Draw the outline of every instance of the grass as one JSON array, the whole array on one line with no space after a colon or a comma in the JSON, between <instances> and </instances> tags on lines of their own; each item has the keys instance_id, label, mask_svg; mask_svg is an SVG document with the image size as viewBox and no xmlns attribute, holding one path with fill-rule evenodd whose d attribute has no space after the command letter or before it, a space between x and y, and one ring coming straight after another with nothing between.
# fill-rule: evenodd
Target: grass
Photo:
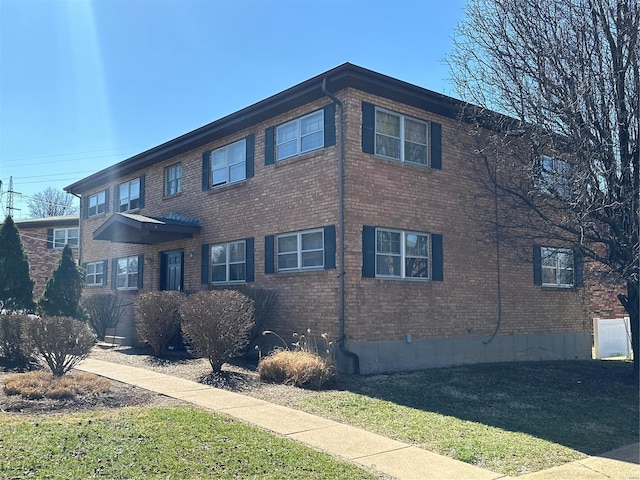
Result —
<instances>
[{"instance_id":1,"label":"grass","mask_svg":"<svg viewBox=\"0 0 640 480\"><path fill-rule=\"evenodd\" d=\"M106 379L93 374L79 372L58 377L43 371L34 371L32 372L9 375L3 379L5 394L10 395L19 395L28 399L50 398L55 399L70 398L80 395L103 393L110 390L110 382Z\"/></svg>"},{"instance_id":2,"label":"grass","mask_svg":"<svg viewBox=\"0 0 640 480\"><path fill-rule=\"evenodd\" d=\"M548 468L591 455L598 454L638 441L639 407L637 386L627 382L632 367L628 362L549 362L478 365L385 375L343 379L338 388L301 399L296 407L357 426L371 431L504 474L516 475Z\"/></svg>"},{"instance_id":3,"label":"grass","mask_svg":"<svg viewBox=\"0 0 640 480\"><path fill-rule=\"evenodd\" d=\"M153 479L177 478L184 479L209 478L231 479L246 478L277 479L332 479L337 478L372 479L376 477L354 466L310 449L290 440L272 435L212 413L189 407L128 409L68 415L26 416L5 415L0 418L0 478L39 478L56 479L79 478L88 479L100 477L114 479L144 478Z\"/></svg>"}]
</instances>

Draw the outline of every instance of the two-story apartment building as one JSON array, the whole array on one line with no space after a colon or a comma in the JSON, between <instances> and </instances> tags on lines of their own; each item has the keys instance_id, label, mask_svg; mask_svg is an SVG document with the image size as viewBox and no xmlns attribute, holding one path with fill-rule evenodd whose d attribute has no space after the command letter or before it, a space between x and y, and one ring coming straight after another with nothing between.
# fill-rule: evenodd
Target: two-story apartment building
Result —
<instances>
[{"instance_id":1,"label":"two-story apartment building","mask_svg":"<svg viewBox=\"0 0 640 480\"><path fill-rule=\"evenodd\" d=\"M87 270L85 295L113 290L133 301L139 293L173 288L189 292L219 287L254 286L277 291L279 311L267 326L287 339L295 331L327 332L337 346L336 356L341 369L367 373L477 362L591 358L591 327L582 279L582 264L572 251L557 245L530 245L521 251L504 249L497 262L496 247L478 225L493 218L493 205L473 196L479 185L469 174L475 148L466 128L458 119L461 101L346 63L230 115L121 162L68 186L66 191L81 196L80 260Z\"/></svg>"},{"instance_id":2,"label":"two-story apartment building","mask_svg":"<svg viewBox=\"0 0 640 480\"><path fill-rule=\"evenodd\" d=\"M72 249L74 257L77 261L78 255L79 233L79 215L66 215L62 216L16 220L15 224L19 231L21 240L29 262L30 275L34 282L33 297L37 300L42 294L48 280L61 257L62 248L68 243Z\"/></svg>"}]
</instances>

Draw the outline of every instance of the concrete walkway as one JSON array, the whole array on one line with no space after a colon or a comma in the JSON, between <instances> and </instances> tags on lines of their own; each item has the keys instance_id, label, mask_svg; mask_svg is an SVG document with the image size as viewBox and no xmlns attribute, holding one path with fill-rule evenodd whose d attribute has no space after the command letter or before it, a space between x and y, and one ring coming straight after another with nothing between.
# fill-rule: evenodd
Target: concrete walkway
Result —
<instances>
[{"instance_id":1,"label":"concrete walkway","mask_svg":"<svg viewBox=\"0 0 640 480\"><path fill-rule=\"evenodd\" d=\"M91 359L87 359L75 368L188 402L200 407L216 411L245 422L295 440L309 446L401 480L483 480L506 479L510 477L483 469L360 429L303 412L232 392L144 369ZM600 457L591 457L547 470L517 477L520 480L602 480L606 479L627 480L640 479L639 444L633 444Z\"/></svg>"}]
</instances>

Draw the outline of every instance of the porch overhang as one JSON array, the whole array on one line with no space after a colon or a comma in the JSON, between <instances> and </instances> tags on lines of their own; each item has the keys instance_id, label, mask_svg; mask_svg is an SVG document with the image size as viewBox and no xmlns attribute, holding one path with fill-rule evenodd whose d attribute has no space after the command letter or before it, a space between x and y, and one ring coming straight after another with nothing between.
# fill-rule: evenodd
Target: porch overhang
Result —
<instances>
[{"instance_id":1,"label":"porch overhang","mask_svg":"<svg viewBox=\"0 0 640 480\"><path fill-rule=\"evenodd\" d=\"M199 233L202 227L196 223L173 218L151 217L137 214L121 213L115 213L101 226L93 234L93 239L118 243L145 244L149 245L190 238Z\"/></svg>"}]
</instances>

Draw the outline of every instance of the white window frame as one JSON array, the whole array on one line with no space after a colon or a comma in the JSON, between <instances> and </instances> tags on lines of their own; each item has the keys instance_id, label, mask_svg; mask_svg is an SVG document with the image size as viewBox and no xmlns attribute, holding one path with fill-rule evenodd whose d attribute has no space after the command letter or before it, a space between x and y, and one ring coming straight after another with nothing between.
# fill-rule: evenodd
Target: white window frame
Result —
<instances>
[{"instance_id":1,"label":"white window frame","mask_svg":"<svg viewBox=\"0 0 640 480\"><path fill-rule=\"evenodd\" d=\"M90 262L86 263L86 286L101 286L105 285L105 274L104 270L105 262L101 261L96 262ZM100 279L98 282L98 277Z\"/></svg>"},{"instance_id":2,"label":"white window frame","mask_svg":"<svg viewBox=\"0 0 640 480\"><path fill-rule=\"evenodd\" d=\"M242 139L223 147L213 150L210 157L210 184L212 188L218 187L246 180L246 139ZM229 153L232 149L240 147L241 146L242 152L242 160L235 161L232 159L230 164ZM233 180L231 178L231 169L241 167L242 174L241 177ZM215 168L215 157L217 156L224 157L224 168ZM224 180L216 180L216 172L224 172Z\"/></svg>"},{"instance_id":3,"label":"white window frame","mask_svg":"<svg viewBox=\"0 0 640 480\"><path fill-rule=\"evenodd\" d=\"M311 113L295 119L278 126L276 130L276 160L279 161L301 155L308 152L324 148L324 110L320 109ZM320 128L304 134L302 134L302 127L305 121L309 121L313 117L319 117ZM313 135L319 135L322 139L322 144L308 148L303 147L304 139ZM281 154L283 145L288 145L295 146L295 150L291 153ZM284 137L283 133L286 129L294 127L295 132L292 138Z\"/></svg>"},{"instance_id":4,"label":"white window frame","mask_svg":"<svg viewBox=\"0 0 640 480\"><path fill-rule=\"evenodd\" d=\"M118 258L116 262L116 268L112 275L116 275L116 290L138 290L138 281L140 273L139 257L135 255L133 256ZM132 262L135 262L136 270L134 271L130 269ZM125 279L124 285L119 285L121 277ZM122 272L123 268L123 262L126 271ZM131 280L135 275L135 282Z\"/></svg>"},{"instance_id":5,"label":"white window frame","mask_svg":"<svg viewBox=\"0 0 640 480\"><path fill-rule=\"evenodd\" d=\"M53 234L53 248L58 249L63 249L67 243L73 248L77 248L79 240L79 228L65 228L63 229L54 229ZM59 240L59 233L63 233L64 236L65 237Z\"/></svg>"},{"instance_id":6,"label":"white window frame","mask_svg":"<svg viewBox=\"0 0 640 480\"><path fill-rule=\"evenodd\" d=\"M211 284L235 284L246 283L246 263L247 259L246 250L246 243L243 239L242 241L237 241L211 245L209 250L210 254L210 266ZM232 245L241 245L241 250L243 253L243 261L231 261L229 252ZM230 280L231 274L231 267L234 265L244 265L244 278L240 280ZM222 247L225 249L225 262L214 262L214 258L213 254L214 248L219 248ZM213 271L214 267L220 267L224 265L225 267L225 281L217 280L219 281L214 280L214 275Z\"/></svg>"},{"instance_id":7,"label":"white window frame","mask_svg":"<svg viewBox=\"0 0 640 480\"><path fill-rule=\"evenodd\" d=\"M429 123L424 121L382 108L376 107L374 124L375 136L374 143L375 155L381 157L404 163L408 163L413 165L428 166L430 154L429 149ZM400 128L399 137L392 136L378 131L378 113L382 113L396 117L399 119ZM425 129L425 143L409 140L405 138L405 124L407 120L416 123L423 125ZM379 151L378 146L378 136L388 137L399 141L399 157L391 156ZM407 143L418 145L423 147L425 151L424 163L405 159Z\"/></svg>"},{"instance_id":8,"label":"white window frame","mask_svg":"<svg viewBox=\"0 0 640 480\"><path fill-rule=\"evenodd\" d=\"M137 210L140 208L141 190L141 186L140 177L118 184L118 212L127 212ZM133 197L131 195L131 187L136 184L137 182L138 191L137 196ZM137 199L137 206L132 206L132 203ZM126 187L126 197L123 197L123 191ZM122 202L126 199L126 203Z\"/></svg>"},{"instance_id":9,"label":"white window frame","mask_svg":"<svg viewBox=\"0 0 640 480\"><path fill-rule=\"evenodd\" d=\"M540 155L538 161L538 174L536 177L536 187L542 192L548 194L555 195L561 198L568 198L570 194L570 180L571 168L570 164L566 162L547 155Z\"/></svg>"},{"instance_id":10,"label":"white window frame","mask_svg":"<svg viewBox=\"0 0 640 480\"><path fill-rule=\"evenodd\" d=\"M575 284L575 260L573 250L565 248L541 247L541 270L542 286L565 288L572 288ZM560 274L563 270L571 272L571 283L560 283L561 276ZM545 275L544 274L545 270L549 270L553 270L556 281L552 283L544 281ZM567 255L570 257L569 268L565 268L563 267L558 254ZM545 259L548 259L553 257L555 265L553 266L545 265Z\"/></svg>"},{"instance_id":11,"label":"white window frame","mask_svg":"<svg viewBox=\"0 0 640 480\"><path fill-rule=\"evenodd\" d=\"M375 243L375 274L376 278L389 279L398 279L416 281L429 281L431 278L431 237L430 233L382 228L376 228ZM378 246L378 235L384 233L400 235L400 252L387 252L379 251ZM409 235L414 235L427 238L426 249L427 255L407 255L407 239ZM379 272L378 265L378 261L379 257L395 257L400 258L400 272L396 275L392 275ZM427 265L426 276L419 277L407 276L406 267L407 258L426 259Z\"/></svg>"},{"instance_id":12,"label":"white window frame","mask_svg":"<svg viewBox=\"0 0 640 480\"><path fill-rule=\"evenodd\" d=\"M89 205L87 215L88 217L92 217L100 215L106 213L106 189L89 196ZM92 213L92 209L94 209L94 213Z\"/></svg>"},{"instance_id":13,"label":"white window frame","mask_svg":"<svg viewBox=\"0 0 640 480\"><path fill-rule=\"evenodd\" d=\"M311 230L300 231L277 235L276 240L276 250L277 272L303 271L324 269L325 246L324 229L313 229ZM302 244L303 236L311 234L319 234L320 234L322 238L321 242L322 247L320 248L303 249ZM304 255L306 254L320 252L322 253L322 263L308 266L303 266L304 262ZM296 237L296 250L280 252L280 239L288 238L291 237ZM293 255L296 254L297 264L295 267L280 267L280 258L286 255Z\"/></svg>"},{"instance_id":14,"label":"white window frame","mask_svg":"<svg viewBox=\"0 0 640 480\"><path fill-rule=\"evenodd\" d=\"M165 167L164 172L164 196L167 197L175 195L182 192L182 183L181 181L182 177L182 173L181 162Z\"/></svg>"}]
</instances>

